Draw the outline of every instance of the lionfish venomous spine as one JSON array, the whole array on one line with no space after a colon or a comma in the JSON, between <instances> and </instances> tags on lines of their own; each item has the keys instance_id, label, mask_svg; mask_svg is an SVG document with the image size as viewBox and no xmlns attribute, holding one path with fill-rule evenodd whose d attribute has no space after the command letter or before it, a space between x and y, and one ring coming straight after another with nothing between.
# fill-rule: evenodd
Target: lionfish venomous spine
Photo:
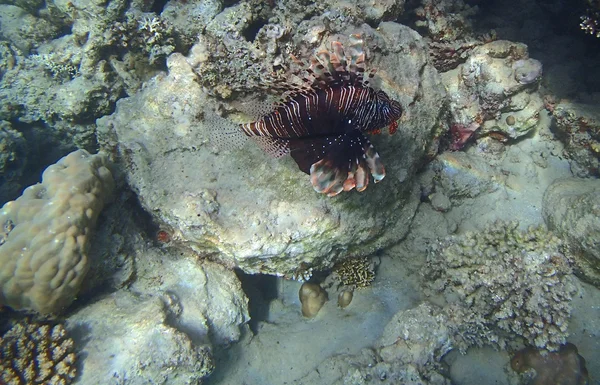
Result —
<instances>
[{"instance_id":1,"label":"lionfish venomous spine","mask_svg":"<svg viewBox=\"0 0 600 385\"><path fill-rule=\"evenodd\" d=\"M366 73L363 41L360 35L350 35L350 43L346 49L337 41L331 42L331 49L317 52L308 66L303 65L305 72L300 85L285 82L280 89L285 91L283 100L275 105L273 110L256 121L240 125L243 133L252 138L269 154L279 157L289 153L302 171L310 175L311 183L317 192L332 196L354 188L358 191L366 190L371 174L376 183L385 177L385 169L376 150L364 133L378 133L389 124L391 133L395 132L397 120L401 117L402 109L398 102L389 98L385 92L369 87L369 80L375 72Z\"/></svg>"}]
</instances>

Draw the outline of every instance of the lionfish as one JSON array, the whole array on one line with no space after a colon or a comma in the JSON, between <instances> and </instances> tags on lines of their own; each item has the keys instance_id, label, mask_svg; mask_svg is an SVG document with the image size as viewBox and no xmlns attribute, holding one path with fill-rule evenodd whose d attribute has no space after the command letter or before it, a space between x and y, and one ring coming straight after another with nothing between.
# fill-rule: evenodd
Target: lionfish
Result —
<instances>
[{"instance_id":1,"label":"lionfish","mask_svg":"<svg viewBox=\"0 0 600 385\"><path fill-rule=\"evenodd\" d=\"M354 188L358 191L366 190L371 175L376 183L385 178L385 170L378 153L364 133L378 134L384 127L389 126L389 131L392 135L398 126L396 122L402 115L402 106L383 91L369 87L369 80L374 76L375 70L366 74L363 41L360 35L351 35L347 49L338 41L332 41L330 50L321 50L312 57L308 66L294 58L296 62L301 64L305 73L301 79L302 85L286 83L279 89L285 91L282 100L273 106L272 111L253 122L239 125L242 132L253 139L270 155L279 157L290 154L302 172L309 175L314 191L332 196Z\"/></svg>"}]
</instances>

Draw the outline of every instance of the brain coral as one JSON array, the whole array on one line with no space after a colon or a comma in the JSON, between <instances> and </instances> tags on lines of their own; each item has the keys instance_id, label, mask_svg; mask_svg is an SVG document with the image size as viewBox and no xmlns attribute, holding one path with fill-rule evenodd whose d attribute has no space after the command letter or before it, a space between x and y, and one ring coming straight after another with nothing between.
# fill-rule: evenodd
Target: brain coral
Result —
<instances>
[{"instance_id":1,"label":"brain coral","mask_svg":"<svg viewBox=\"0 0 600 385\"><path fill-rule=\"evenodd\" d=\"M6 203L0 211L0 305L6 305L16 309L26 309L46 313L57 312L72 302L89 267L86 251L90 234L100 211L114 189L113 176L107 167L108 161L103 154L91 155L82 149L66 156L44 171L42 182L27 188L17 200Z\"/></svg>"},{"instance_id":2,"label":"brain coral","mask_svg":"<svg viewBox=\"0 0 600 385\"><path fill-rule=\"evenodd\" d=\"M531 228L526 231L519 231L517 223L496 222L481 232L471 232L461 236L451 237L442 241L431 249L424 271L427 288L444 294L449 305L449 316L456 319L459 326L457 346L464 348L472 344L497 344L503 348L507 339L522 336L532 345L554 351L566 341L568 320L571 312L570 301L576 290L576 285L561 241L543 228Z\"/></svg>"}]
</instances>

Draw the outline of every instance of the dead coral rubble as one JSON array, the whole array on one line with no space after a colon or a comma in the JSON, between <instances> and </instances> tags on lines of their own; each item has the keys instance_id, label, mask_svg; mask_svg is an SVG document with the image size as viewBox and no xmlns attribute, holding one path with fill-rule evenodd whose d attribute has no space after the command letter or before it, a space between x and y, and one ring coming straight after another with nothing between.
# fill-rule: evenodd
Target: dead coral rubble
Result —
<instances>
[{"instance_id":1,"label":"dead coral rubble","mask_svg":"<svg viewBox=\"0 0 600 385\"><path fill-rule=\"evenodd\" d=\"M76 375L76 356L74 352L74 342L67 334L66 330L61 324L55 325L35 323L19 323L7 332L0 340L0 383L10 385L33 385L42 384L65 385L70 384Z\"/></svg>"},{"instance_id":2,"label":"dead coral rubble","mask_svg":"<svg viewBox=\"0 0 600 385\"><path fill-rule=\"evenodd\" d=\"M473 232L445 239L431 249L424 270L426 288L443 294L449 305L447 311L450 319L460 318L463 322L458 323L456 347L464 349L472 345L494 344L504 348L508 339L520 336L532 345L554 351L566 341L568 320L571 312L570 300L576 291L576 284L571 272L570 263L561 241L543 228L534 228L524 231L518 230L518 223L496 222L481 232Z\"/></svg>"}]
</instances>

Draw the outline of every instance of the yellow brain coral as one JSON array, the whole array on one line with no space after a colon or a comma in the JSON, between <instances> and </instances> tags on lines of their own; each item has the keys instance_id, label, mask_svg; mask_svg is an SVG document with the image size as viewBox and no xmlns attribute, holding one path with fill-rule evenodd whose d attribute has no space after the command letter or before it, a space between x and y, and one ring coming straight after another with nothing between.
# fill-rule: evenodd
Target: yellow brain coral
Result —
<instances>
[{"instance_id":1,"label":"yellow brain coral","mask_svg":"<svg viewBox=\"0 0 600 385\"><path fill-rule=\"evenodd\" d=\"M82 149L66 156L44 171L41 183L28 187L17 200L6 203L0 210L0 305L5 305L18 309L34 310L41 313L57 312L72 302L76 295L89 266L87 255L88 240L100 211L113 192L114 184L112 175L108 168L108 161L103 154L91 155Z\"/></svg>"}]
</instances>

